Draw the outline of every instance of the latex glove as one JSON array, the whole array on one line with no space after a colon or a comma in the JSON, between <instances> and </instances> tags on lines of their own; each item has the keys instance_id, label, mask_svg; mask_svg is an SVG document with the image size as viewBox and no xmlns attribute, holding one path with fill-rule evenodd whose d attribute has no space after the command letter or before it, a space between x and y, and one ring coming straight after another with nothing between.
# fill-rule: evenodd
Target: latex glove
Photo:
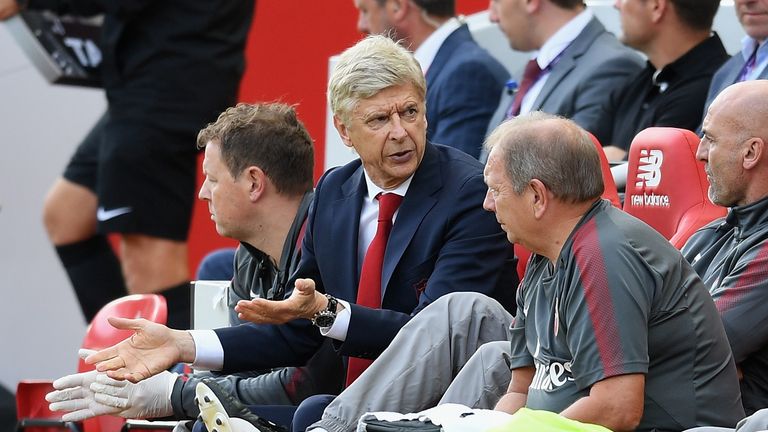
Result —
<instances>
[{"instance_id":1,"label":"latex glove","mask_svg":"<svg viewBox=\"0 0 768 432\"><path fill-rule=\"evenodd\" d=\"M112 414L120 410L116 408L96 402L93 393L90 389L90 385L95 382L97 375L107 376L105 374L93 371L65 376L54 381L53 386L56 390L47 394L45 399L50 403L48 408L52 411L68 411L61 418L65 421L81 421L88 418L106 414ZM78 353L79 357L83 359L96 351L80 349Z\"/></svg>"},{"instance_id":2,"label":"latex glove","mask_svg":"<svg viewBox=\"0 0 768 432\"><path fill-rule=\"evenodd\" d=\"M117 409L116 415L126 418L142 419L172 416L173 412L170 398L173 386L179 374L164 371L156 375L135 384L125 381L118 381L101 374L96 377L96 381L90 385L90 390L94 392L96 402Z\"/></svg>"}]
</instances>

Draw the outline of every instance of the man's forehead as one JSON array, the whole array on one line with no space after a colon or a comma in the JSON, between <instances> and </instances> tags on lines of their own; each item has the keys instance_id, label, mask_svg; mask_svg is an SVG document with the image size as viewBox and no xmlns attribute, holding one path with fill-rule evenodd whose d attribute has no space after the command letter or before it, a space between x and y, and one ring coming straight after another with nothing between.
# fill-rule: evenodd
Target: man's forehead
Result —
<instances>
[{"instance_id":1,"label":"man's forehead","mask_svg":"<svg viewBox=\"0 0 768 432\"><path fill-rule=\"evenodd\" d=\"M708 135L716 134L720 131L729 129L731 126L735 124L740 111L738 105L729 104L730 100L716 100L709 108L707 113L702 123L702 132Z\"/></svg>"},{"instance_id":2,"label":"man's forehead","mask_svg":"<svg viewBox=\"0 0 768 432\"><path fill-rule=\"evenodd\" d=\"M391 87L380 92L366 99L359 100L352 112L357 115L364 115L373 112L383 110L396 110L410 104L417 104L422 102L415 90L410 86L397 86L401 88L397 90L389 90Z\"/></svg>"},{"instance_id":3,"label":"man's forehead","mask_svg":"<svg viewBox=\"0 0 768 432\"><path fill-rule=\"evenodd\" d=\"M206 143L205 148L203 154L204 155L203 162L204 166L208 164L212 163L212 159L219 158L221 157L221 148L218 141L212 140Z\"/></svg>"},{"instance_id":4,"label":"man's forehead","mask_svg":"<svg viewBox=\"0 0 768 432\"><path fill-rule=\"evenodd\" d=\"M495 146L489 154L487 162L484 168L483 174L484 180L486 184L491 184L488 182L499 182L498 173L500 163L499 165L498 155Z\"/></svg>"},{"instance_id":5,"label":"man's forehead","mask_svg":"<svg viewBox=\"0 0 768 432\"><path fill-rule=\"evenodd\" d=\"M392 111L410 105L417 103L417 98L404 98L402 99L390 99L383 101L371 101L367 103L362 103L358 104L356 111L363 114L376 111L385 110Z\"/></svg>"}]
</instances>

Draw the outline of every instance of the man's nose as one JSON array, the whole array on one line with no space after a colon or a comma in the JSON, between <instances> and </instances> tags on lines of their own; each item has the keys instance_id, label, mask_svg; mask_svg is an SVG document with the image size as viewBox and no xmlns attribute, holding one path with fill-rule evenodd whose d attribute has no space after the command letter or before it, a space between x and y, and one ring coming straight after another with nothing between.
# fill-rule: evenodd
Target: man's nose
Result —
<instances>
[{"instance_id":1,"label":"man's nose","mask_svg":"<svg viewBox=\"0 0 768 432\"><path fill-rule=\"evenodd\" d=\"M407 132L403 126L402 121L398 113L394 113L391 118L391 123L392 127L390 131L390 138L394 140L402 140L406 135L407 137Z\"/></svg>"}]
</instances>

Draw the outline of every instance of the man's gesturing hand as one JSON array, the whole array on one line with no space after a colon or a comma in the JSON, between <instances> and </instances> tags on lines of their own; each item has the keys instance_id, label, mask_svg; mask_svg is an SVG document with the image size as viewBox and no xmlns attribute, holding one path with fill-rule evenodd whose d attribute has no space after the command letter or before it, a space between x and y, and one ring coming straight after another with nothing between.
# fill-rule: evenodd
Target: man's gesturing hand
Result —
<instances>
[{"instance_id":1,"label":"man's gesturing hand","mask_svg":"<svg viewBox=\"0 0 768 432\"><path fill-rule=\"evenodd\" d=\"M250 301L244 300L239 301L235 309L240 318L256 323L267 324L282 324L295 319L304 318L309 319L313 317L315 313L327 307L327 298L322 294L316 291L314 281L310 279L296 279L295 288L288 299L280 301L272 301L258 298Z\"/></svg>"},{"instance_id":2,"label":"man's gesturing hand","mask_svg":"<svg viewBox=\"0 0 768 432\"><path fill-rule=\"evenodd\" d=\"M89 356L84 361L89 364L95 364L98 372L106 372L109 377L120 380L126 380L135 383L159 373L180 362L190 363L194 361L195 353L194 341L188 331L173 330L163 325L143 319L114 318L109 318L109 323L118 329L134 331L133 335L119 343Z\"/></svg>"}]
</instances>

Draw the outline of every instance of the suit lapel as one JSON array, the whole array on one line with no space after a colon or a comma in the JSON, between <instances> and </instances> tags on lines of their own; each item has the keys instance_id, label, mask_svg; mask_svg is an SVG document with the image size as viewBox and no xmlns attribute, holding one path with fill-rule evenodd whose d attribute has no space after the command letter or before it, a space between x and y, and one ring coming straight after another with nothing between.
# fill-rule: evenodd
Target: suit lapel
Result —
<instances>
[{"instance_id":1,"label":"suit lapel","mask_svg":"<svg viewBox=\"0 0 768 432\"><path fill-rule=\"evenodd\" d=\"M577 59L583 55L590 47L596 38L605 31L604 27L599 22L596 18L593 18L584 29L563 52L551 70L550 74L531 109L533 111L541 109L553 92L561 82L577 66Z\"/></svg>"},{"instance_id":2,"label":"suit lapel","mask_svg":"<svg viewBox=\"0 0 768 432\"><path fill-rule=\"evenodd\" d=\"M345 298L355 301L359 280L360 263L358 263L358 244L360 216L363 200L367 191L364 178L362 166L342 185L342 197L333 204L332 219L325 228L334 230L330 239L337 239L335 255L339 257L348 257L338 263L338 271L339 277L343 284L339 289L345 294Z\"/></svg>"},{"instance_id":3,"label":"suit lapel","mask_svg":"<svg viewBox=\"0 0 768 432\"><path fill-rule=\"evenodd\" d=\"M487 132L486 133L487 137L493 129L494 129L504 121L507 113L512 103L514 95L511 91L506 88L502 91L499 101L499 104L494 114L489 123Z\"/></svg>"},{"instance_id":4,"label":"suit lapel","mask_svg":"<svg viewBox=\"0 0 768 432\"><path fill-rule=\"evenodd\" d=\"M766 66L761 72L758 77L758 79L768 79L768 66Z\"/></svg>"},{"instance_id":5,"label":"suit lapel","mask_svg":"<svg viewBox=\"0 0 768 432\"><path fill-rule=\"evenodd\" d=\"M425 76L427 83L433 82L444 68L445 64L450 60L454 52L460 45L466 41L471 40L471 35L466 24L462 25L447 37L438 50Z\"/></svg>"},{"instance_id":6,"label":"suit lapel","mask_svg":"<svg viewBox=\"0 0 768 432\"><path fill-rule=\"evenodd\" d=\"M440 156L436 148L428 143L426 147L424 157L401 204L387 244L382 272L382 300L395 269L419 226L426 215L436 202L435 193L442 188Z\"/></svg>"},{"instance_id":7,"label":"suit lapel","mask_svg":"<svg viewBox=\"0 0 768 432\"><path fill-rule=\"evenodd\" d=\"M729 70L727 74L724 78L724 82L726 83L726 87L732 84L736 83L742 70L744 67L745 61L740 51L735 54L739 61L734 63L734 67ZM763 75L765 72L763 70Z\"/></svg>"}]
</instances>

